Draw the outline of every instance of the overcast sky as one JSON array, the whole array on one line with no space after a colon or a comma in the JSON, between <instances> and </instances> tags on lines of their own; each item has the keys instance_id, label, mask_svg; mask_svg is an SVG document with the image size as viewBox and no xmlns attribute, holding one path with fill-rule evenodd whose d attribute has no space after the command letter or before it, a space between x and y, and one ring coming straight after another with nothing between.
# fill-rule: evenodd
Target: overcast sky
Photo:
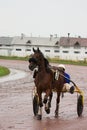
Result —
<instances>
[{"instance_id":1,"label":"overcast sky","mask_svg":"<svg viewBox=\"0 0 87 130\"><path fill-rule=\"evenodd\" d=\"M0 0L0 36L20 36L22 32L23 33L27 36L47 36L47 38L50 34L55 35L56 33L59 37L62 36L67 36L68 33L70 33L70 36L78 36L87 37L87 0Z\"/></svg>"}]
</instances>

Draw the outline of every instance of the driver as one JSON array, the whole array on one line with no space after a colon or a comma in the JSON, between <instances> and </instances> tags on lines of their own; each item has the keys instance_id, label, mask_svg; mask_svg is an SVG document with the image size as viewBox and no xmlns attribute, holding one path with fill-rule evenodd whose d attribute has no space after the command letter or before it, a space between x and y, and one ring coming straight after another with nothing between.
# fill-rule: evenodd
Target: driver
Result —
<instances>
[{"instance_id":1,"label":"driver","mask_svg":"<svg viewBox=\"0 0 87 130\"><path fill-rule=\"evenodd\" d=\"M70 92L72 95L74 92L75 87L70 85L70 75L69 74L65 72L65 66L63 64L59 64L59 66L58 66L60 70L64 72L65 82L63 88L63 90Z\"/></svg>"}]
</instances>

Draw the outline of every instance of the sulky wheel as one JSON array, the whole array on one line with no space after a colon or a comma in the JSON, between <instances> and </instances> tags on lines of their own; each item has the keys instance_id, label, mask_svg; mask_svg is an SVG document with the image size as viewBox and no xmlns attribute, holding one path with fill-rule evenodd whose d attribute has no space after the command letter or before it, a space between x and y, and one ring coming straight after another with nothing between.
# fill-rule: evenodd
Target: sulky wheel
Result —
<instances>
[{"instance_id":1,"label":"sulky wheel","mask_svg":"<svg viewBox=\"0 0 87 130\"><path fill-rule=\"evenodd\" d=\"M82 115L83 109L83 99L82 95L79 95L77 101L77 113L79 117Z\"/></svg>"},{"instance_id":2,"label":"sulky wheel","mask_svg":"<svg viewBox=\"0 0 87 130\"><path fill-rule=\"evenodd\" d=\"M33 110L35 117L37 115L39 106L38 105L38 96L35 95L33 99Z\"/></svg>"}]
</instances>

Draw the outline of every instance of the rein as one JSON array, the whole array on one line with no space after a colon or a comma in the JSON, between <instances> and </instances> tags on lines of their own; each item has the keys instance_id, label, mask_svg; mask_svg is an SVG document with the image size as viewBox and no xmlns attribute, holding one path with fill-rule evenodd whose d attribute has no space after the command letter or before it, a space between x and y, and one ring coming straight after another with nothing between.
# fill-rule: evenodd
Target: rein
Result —
<instances>
[{"instance_id":1,"label":"rein","mask_svg":"<svg viewBox=\"0 0 87 130\"><path fill-rule=\"evenodd\" d=\"M71 81L69 82L72 82L75 87L77 85L70 79L65 76L59 72L60 75L65 78L69 80Z\"/></svg>"}]
</instances>

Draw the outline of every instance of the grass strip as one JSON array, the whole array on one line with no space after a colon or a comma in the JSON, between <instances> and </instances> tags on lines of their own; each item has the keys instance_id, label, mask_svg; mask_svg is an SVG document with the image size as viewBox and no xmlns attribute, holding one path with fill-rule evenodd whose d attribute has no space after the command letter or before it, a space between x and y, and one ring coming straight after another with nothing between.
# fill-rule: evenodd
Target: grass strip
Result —
<instances>
[{"instance_id":1,"label":"grass strip","mask_svg":"<svg viewBox=\"0 0 87 130\"><path fill-rule=\"evenodd\" d=\"M49 60L48 61L52 63L65 64L78 65L83 66L87 66L87 60L84 59L83 61L81 60L74 61L72 60L64 60L57 58L53 58L45 57ZM13 60L21 60L28 61L29 60L29 56L24 57L12 56L0 56L0 59Z\"/></svg>"},{"instance_id":2,"label":"grass strip","mask_svg":"<svg viewBox=\"0 0 87 130\"><path fill-rule=\"evenodd\" d=\"M10 70L7 68L3 66L0 66L0 77L7 75L10 73Z\"/></svg>"}]
</instances>

